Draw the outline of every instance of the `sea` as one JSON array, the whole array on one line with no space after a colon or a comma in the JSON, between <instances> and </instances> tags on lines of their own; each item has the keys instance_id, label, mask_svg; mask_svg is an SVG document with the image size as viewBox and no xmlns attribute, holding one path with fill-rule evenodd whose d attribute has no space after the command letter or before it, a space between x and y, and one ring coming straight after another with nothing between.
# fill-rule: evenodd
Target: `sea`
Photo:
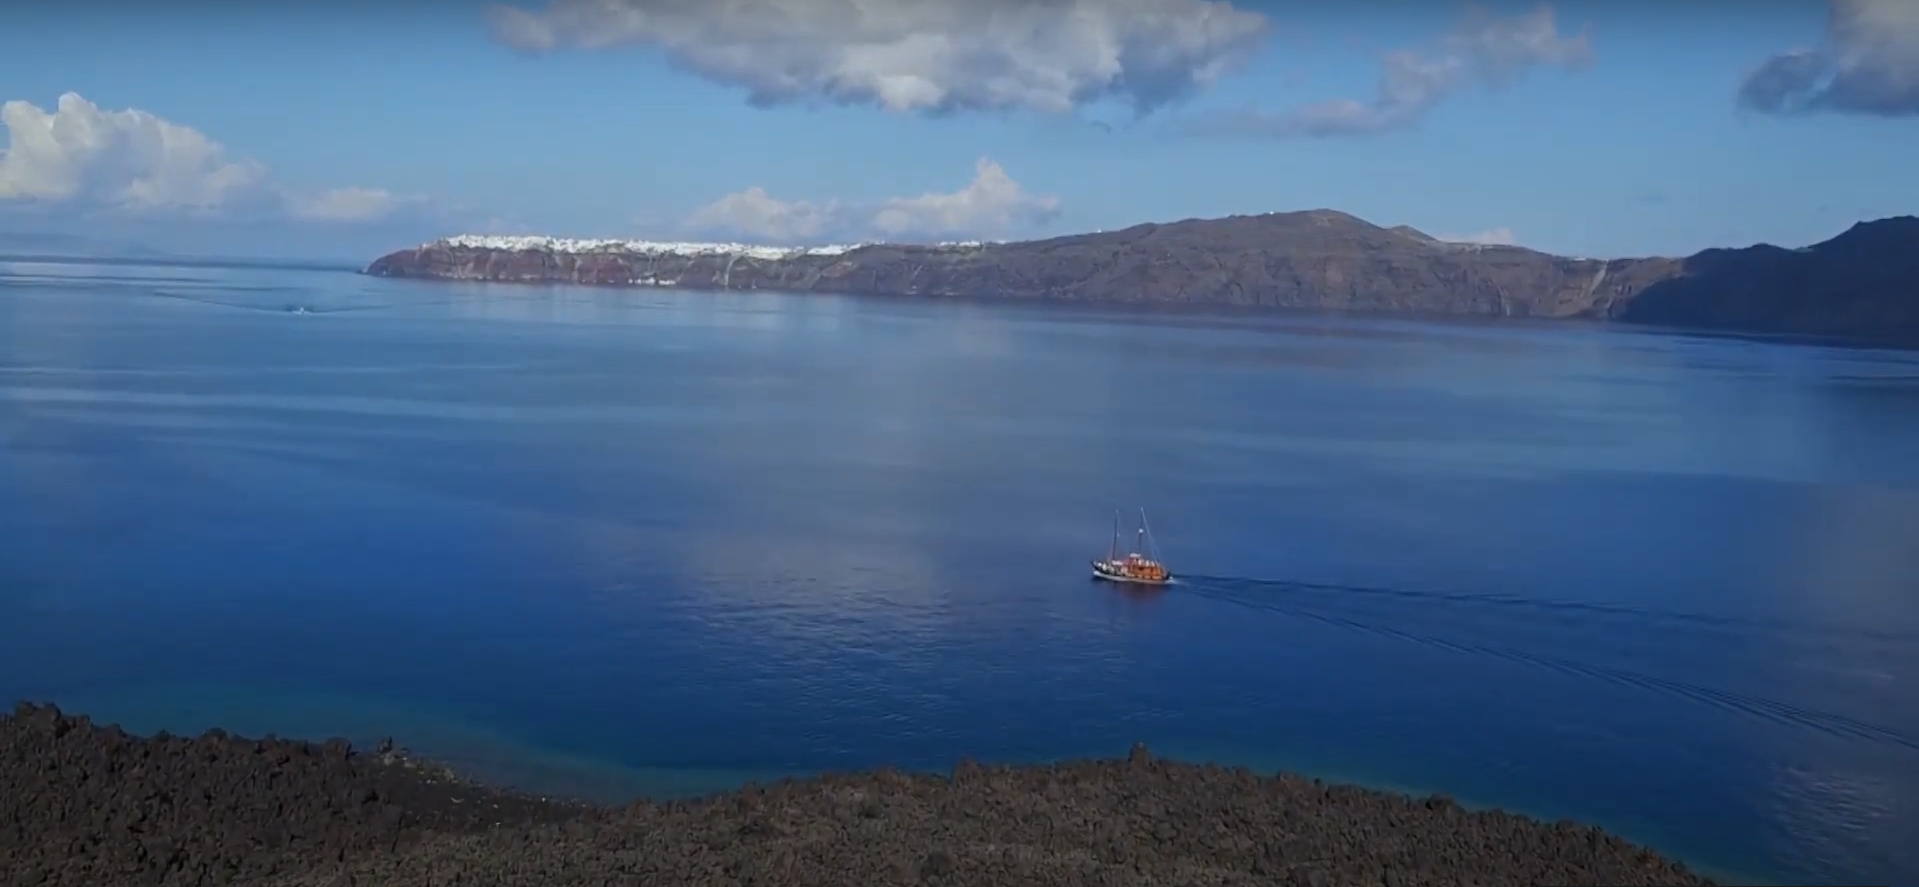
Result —
<instances>
[{"instance_id":1,"label":"sea","mask_svg":"<svg viewBox=\"0 0 1919 887\"><path fill-rule=\"evenodd\" d=\"M943 772L962 758L1011 763L1124 754L1137 741L1164 756L1299 773L1598 824L1740 882L1919 885L1919 353L1561 323L1474 323L822 296L398 281L333 269L0 261L0 698L48 701L132 729L395 740L501 785L607 800L695 795L786 775L886 765ZM1133 590L1092 581L1087 565L1143 513L1175 585Z\"/></svg>"}]
</instances>

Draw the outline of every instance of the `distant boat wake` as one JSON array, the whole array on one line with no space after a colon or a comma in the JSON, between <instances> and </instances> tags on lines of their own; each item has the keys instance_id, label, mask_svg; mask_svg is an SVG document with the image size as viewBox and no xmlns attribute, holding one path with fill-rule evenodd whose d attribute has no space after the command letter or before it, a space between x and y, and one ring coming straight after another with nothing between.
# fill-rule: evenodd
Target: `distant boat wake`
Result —
<instances>
[{"instance_id":1,"label":"distant boat wake","mask_svg":"<svg viewBox=\"0 0 1919 887\"><path fill-rule=\"evenodd\" d=\"M1592 664L1495 645L1457 641L1328 612L1338 595L1365 595L1447 603L1481 604L1663 619L1720 626L1741 626L1799 630L1803 627L1699 614L1616 605L1532 599L1506 595L1420 591L1217 576L1189 575L1175 580L1176 590L1211 601L1289 616L1325 625L1404 641L1457 653L1491 657L1627 687L1663 693L1781 725L1811 729L1834 736L1887 744L1919 752L1919 738L1889 727L1754 696L1736 693L1630 670ZM1826 626L1812 629L1886 641L1911 642L1914 635Z\"/></svg>"},{"instance_id":2,"label":"distant boat wake","mask_svg":"<svg viewBox=\"0 0 1919 887\"><path fill-rule=\"evenodd\" d=\"M1802 636L1819 635L1848 639L1900 643L1919 643L1919 632L1888 631L1852 626L1756 619L1615 603L1574 601L1478 592L1406 589L1223 576L1190 575L1180 577L1177 585L1212 596L1246 594L1265 600L1270 594L1283 592L1314 595L1319 601L1344 597L1388 598L1416 602L1462 606L1502 607L1573 616L1608 617L1672 623L1708 629L1778 632Z\"/></svg>"},{"instance_id":3,"label":"distant boat wake","mask_svg":"<svg viewBox=\"0 0 1919 887\"><path fill-rule=\"evenodd\" d=\"M181 301L217 307L260 312L314 315L385 310L453 304L456 300L446 299L388 304L354 305L330 307L316 307L298 303L290 304L253 303L225 300L191 294L156 290L148 293L151 297Z\"/></svg>"}]
</instances>

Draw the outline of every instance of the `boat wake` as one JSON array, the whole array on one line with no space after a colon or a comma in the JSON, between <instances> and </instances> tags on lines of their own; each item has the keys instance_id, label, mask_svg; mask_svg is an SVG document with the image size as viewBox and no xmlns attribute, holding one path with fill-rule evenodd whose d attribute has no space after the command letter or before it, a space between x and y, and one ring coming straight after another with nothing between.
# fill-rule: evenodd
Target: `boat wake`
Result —
<instances>
[{"instance_id":1,"label":"boat wake","mask_svg":"<svg viewBox=\"0 0 1919 887\"><path fill-rule=\"evenodd\" d=\"M1385 599L1452 606L1498 608L1577 618L1583 622L1600 617L1742 633L1763 632L1785 633L1800 637L1819 636L1851 640L1904 644L1919 643L1919 632L1873 629L1864 627L1739 617L1616 603L1563 600L1490 593L1408 589L1203 575L1181 576L1180 586L1204 593L1263 597L1275 593L1287 593L1290 599L1312 598L1321 601L1360 598Z\"/></svg>"},{"instance_id":2,"label":"boat wake","mask_svg":"<svg viewBox=\"0 0 1919 887\"><path fill-rule=\"evenodd\" d=\"M1212 576L1184 576L1174 582L1180 592L1220 603L1279 614L1315 623L1467 655L1484 656L1626 687L1669 695L1779 725L1809 729L1836 737L1880 743L1919 752L1919 738L1891 727L1756 696L1727 691L1628 669L1600 665L1493 644L1458 640L1392 626L1335 612L1337 599L1327 593L1547 609L1632 616L1719 625L1765 625L1769 623L1700 614L1611 605L1529 599L1501 595L1401 590ZM1827 631L1848 631L1883 640L1911 640L1910 635L1826 626ZM1298 592L1281 598L1272 593L1283 591Z\"/></svg>"},{"instance_id":3,"label":"boat wake","mask_svg":"<svg viewBox=\"0 0 1919 887\"><path fill-rule=\"evenodd\" d=\"M318 306L280 301L247 302L235 299L224 299L193 293L156 289L145 293L149 297L197 304L228 309L260 312L311 315L374 311L456 304L456 299L438 299L386 304L360 304L329 306Z\"/></svg>"}]
</instances>

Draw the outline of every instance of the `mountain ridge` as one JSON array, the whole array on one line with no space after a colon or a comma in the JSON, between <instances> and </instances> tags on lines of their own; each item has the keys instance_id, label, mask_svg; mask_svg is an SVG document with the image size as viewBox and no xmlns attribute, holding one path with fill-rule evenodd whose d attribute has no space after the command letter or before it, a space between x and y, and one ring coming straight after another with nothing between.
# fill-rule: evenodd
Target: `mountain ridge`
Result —
<instances>
[{"instance_id":1,"label":"mountain ridge","mask_svg":"<svg viewBox=\"0 0 1919 887\"><path fill-rule=\"evenodd\" d=\"M365 268L368 275L422 279L838 293L842 294L1306 309L1370 313L1583 319L1744 332L1919 341L1919 218L1904 216L1859 222L1831 239L1796 249L1765 244L1704 250L1691 256L1600 259L1563 257L1520 246L1447 242L1408 226L1382 227L1335 209L1313 210L1143 223L1121 229L1020 241L918 245L882 243L786 248L747 245L471 236L447 238L380 257Z\"/></svg>"}]
</instances>

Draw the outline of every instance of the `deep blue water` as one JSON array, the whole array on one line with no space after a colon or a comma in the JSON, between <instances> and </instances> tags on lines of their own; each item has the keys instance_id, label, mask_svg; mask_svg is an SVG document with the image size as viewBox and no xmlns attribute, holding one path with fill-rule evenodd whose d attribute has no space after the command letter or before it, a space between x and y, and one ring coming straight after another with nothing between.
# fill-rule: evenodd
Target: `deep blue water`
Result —
<instances>
[{"instance_id":1,"label":"deep blue water","mask_svg":"<svg viewBox=\"0 0 1919 887\"><path fill-rule=\"evenodd\" d=\"M890 764L944 769L961 755L1009 761L1121 753L1136 739L1166 754L1289 769L1604 824L1710 869L1786 881L1919 883L1919 540L1919 356L1568 326L1425 325L1396 321L1148 316L1102 311L815 297L434 285L318 271L35 264L0 263L0 696L46 699L136 728L386 736L516 785L613 797L711 790L776 773ZM1140 595L1089 582L1085 559L1103 550L1113 509L1144 506L1182 586Z\"/></svg>"}]
</instances>

